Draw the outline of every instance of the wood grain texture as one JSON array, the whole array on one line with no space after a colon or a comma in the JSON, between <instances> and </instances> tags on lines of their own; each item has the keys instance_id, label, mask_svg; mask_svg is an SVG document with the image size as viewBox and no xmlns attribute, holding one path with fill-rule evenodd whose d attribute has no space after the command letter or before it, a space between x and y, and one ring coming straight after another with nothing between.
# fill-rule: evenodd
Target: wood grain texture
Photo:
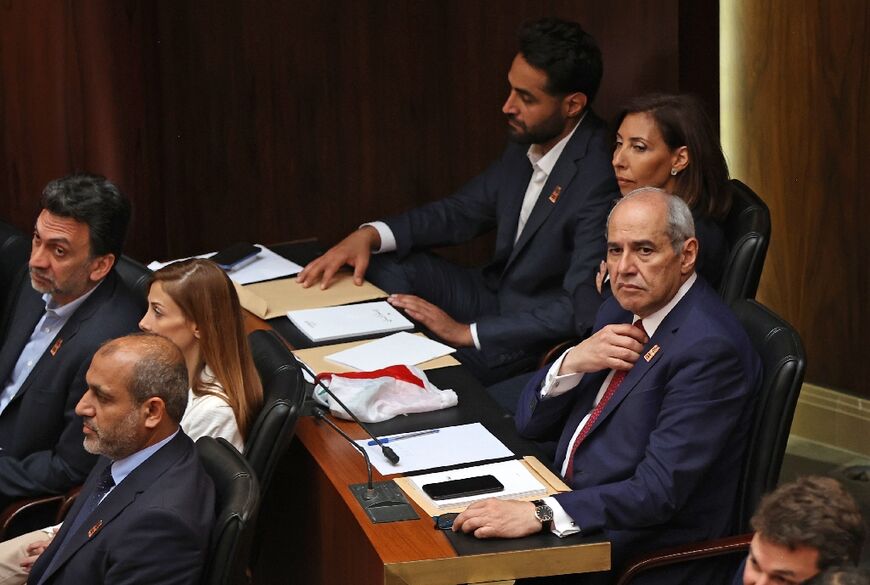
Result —
<instances>
[{"instance_id":1,"label":"wood grain texture","mask_svg":"<svg viewBox=\"0 0 870 585\"><path fill-rule=\"evenodd\" d=\"M339 0L331 3L145 0L66 2L57 0L2 0L0 10L0 216L29 231L39 193L47 181L78 168L106 174L132 197L136 210L128 247L129 254L146 261L215 249L238 240L272 242L313 235L333 243L359 223L445 196L486 167L503 149L507 130L500 109L507 92L506 73L516 49L515 32L524 20L552 14L580 21L600 42L605 56L605 79L594 107L609 118L626 98L650 90L677 91L686 76L680 61L681 0L620 0L609 3L581 0L438 1ZM461 255L479 262L488 256L491 244L485 239Z\"/></svg>"},{"instance_id":2,"label":"wood grain texture","mask_svg":"<svg viewBox=\"0 0 870 585\"><path fill-rule=\"evenodd\" d=\"M870 328L870 249L864 240L870 213L870 198L865 179L869 162L867 140L870 128L867 106L870 102L870 3L859 0L774 0L762 3L746 0L723 2L723 68L722 91L723 139L733 175L744 181L765 199L772 213L772 239L758 297L797 327L806 346L809 359L807 381L870 397L870 361L866 357L866 333Z\"/></svg>"}]
</instances>

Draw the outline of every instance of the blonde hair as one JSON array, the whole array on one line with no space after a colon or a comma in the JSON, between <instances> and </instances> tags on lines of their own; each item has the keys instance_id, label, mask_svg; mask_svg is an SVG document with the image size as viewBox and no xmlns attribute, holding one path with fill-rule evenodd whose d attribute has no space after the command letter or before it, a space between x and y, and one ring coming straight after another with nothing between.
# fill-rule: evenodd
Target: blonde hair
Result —
<instances>
[{"instance_id":1,"label":"blonde hair","mask_svg":"<svg viewBox=\"0 0 870 585\"><path fill-rule=\"evenodd\" d=\"M262 385L251 354L244 328L241 306L233 284L221 268L209 260L191 259L171 264L155 272L151 283L160 282L164 290L180 308L186 319L196 324L200 332L199 343L201 359L191 376L193 393L197 395L216 395L226 400L233 410L241 434L245 439L263 402ZM224 392L217 391L214 384L202 379L202 372L207 363L218 383Z\"/></svg>"}]
</instances>

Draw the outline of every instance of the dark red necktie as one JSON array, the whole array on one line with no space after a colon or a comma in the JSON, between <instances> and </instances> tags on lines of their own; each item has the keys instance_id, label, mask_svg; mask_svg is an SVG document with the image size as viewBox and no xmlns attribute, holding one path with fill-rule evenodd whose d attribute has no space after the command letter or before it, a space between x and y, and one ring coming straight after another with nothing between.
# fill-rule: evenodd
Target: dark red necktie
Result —
<instances>
[{"instance_id":1,"label":"dark red necktie","mask_svg":"<svg viewBox=\"0 0 870 585\"><path fill-rule=\"evenodd\" d=\"M565 479L570 485L573 474L574 455L578 447L583 441L589 433L592 427L630 370L616 370L602 397L598 403L593 409L588 418L585 425L577 436L573 445L569 452L568 457L569 457L565 475ZM642 324L642 320L639 320L633 325L646 334Z\"/></svg>"}]
</instances>

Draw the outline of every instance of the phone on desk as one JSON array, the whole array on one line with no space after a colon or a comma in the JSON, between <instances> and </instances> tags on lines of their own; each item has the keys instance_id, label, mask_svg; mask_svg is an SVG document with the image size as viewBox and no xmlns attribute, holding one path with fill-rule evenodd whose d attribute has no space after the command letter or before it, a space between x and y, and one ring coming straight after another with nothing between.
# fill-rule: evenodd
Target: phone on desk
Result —
<instances>
[{"instance_id":1,"label":"phone on desk","mask_svg":"<svg viewBox=\"0 0 870 585\"><path fill-rule=\"evenodd\" d=\"M239 268L254 260L260 249L252 244L244 242L238 242L218 252L209 258L224 270L229 271Z\"/></svg>"},{"instance_id":2,"label":"phone on desk","mask_svg":"<svg viewBox=\"0 0 870 585\"><path fill-rule=\"evenodd\" d=\"M443 500L497 492L505 490L503 484L496 478L492 475L485 475L422 485L422 490L433 500Z\"/></svg>"}]
</instances>

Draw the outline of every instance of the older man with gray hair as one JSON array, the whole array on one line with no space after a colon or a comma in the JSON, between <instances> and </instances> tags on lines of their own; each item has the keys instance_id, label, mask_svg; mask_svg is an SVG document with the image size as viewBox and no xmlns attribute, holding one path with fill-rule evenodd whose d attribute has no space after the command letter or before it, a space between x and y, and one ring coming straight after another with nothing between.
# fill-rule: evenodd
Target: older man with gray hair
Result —
<instances>
[{"instance_id":1,"label":"older man with gray hair","mask_svg":"<svg viewBox=\"0 0 870 585\"><path fill-rule=\"evenodd\" d=\"M560 536L601 534L611 542L613 567L618 569L628 556L660 547L724 536L731 530L732 511L751 414L751 397L761 380L760 362L739 322L708 284L694 272L698 249L691 212L681 199L656 189L641 189L621 199L609 215L607 231L607 265L614 297L602 304L592 336L564 353L551 367L541 370L524 391L516 418L520 434L540 441L558 441L555 462L572 491L534 502L490 500L473 504L457 518L453 528L481 537L521 537L546 529ZM641 583L716 583L721 574L714 567L698 566L668 568L641 578ZM612 575L569 578L569 583L610 583Z\"/></svg>"}]
</instances>

